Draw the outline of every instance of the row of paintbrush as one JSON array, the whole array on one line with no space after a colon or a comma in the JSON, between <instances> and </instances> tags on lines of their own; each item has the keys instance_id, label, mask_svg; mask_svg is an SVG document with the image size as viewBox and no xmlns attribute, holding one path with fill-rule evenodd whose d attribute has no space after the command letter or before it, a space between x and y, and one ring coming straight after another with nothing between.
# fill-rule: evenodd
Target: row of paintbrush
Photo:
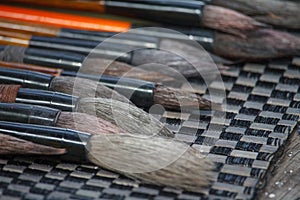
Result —
<instances>
[{"instance_id":1,"label":"row of paintbrush","mask_svg":"<svg viewBox=\"0 0 300 200\"><path fill-rule=\"evenodd\" d=\"M185 45L187 39L174 32L152 29L138 29L134 32L123 37L112 38L100 49L93 51L94 57L85 58L99 43L118 32L122 32L136 26L126 22L100 19L0 5L0 44L5 45L0 48L0 128L0 154L26 154L63 155L67 158L77 161L89 161L104 168L147 182L198 192L206 192L210 184L216 177L214 171L217 166L199 155L199 151L182 142L175 139L173 134L158 120L138 107L148 108L156 103L167 109L178 110L186 109L221 108L193 91L188 91L165 86L160 83L174 82L177 76L164 68L154 70L132 67L152 63L157 63L166 65L188 78L198 77L208 75L213 79L216 73L213 69L213 64L207 59L207 55ZM226 6L243 5L249 10L254 3L264 4L258 0L249 2L243 1L183 1L179 0L159 1L100 1L63 0L55 1L42 1L16 0L16 2L92 10L117 14L127 14L167 23L174 22L178 25L186 25L190 27L163 26L185 33L198 42L207 50L221 57L238 60L259 60L280 57L287 57L299 54L300 44L298 39L289 34L271 29L265 23L270 23L266 19L255 17L262 22L242 14L216 5ZM274 13L269 11L267 5L263 6L267 17L271 16L272 25L278 25L275 20L284 16L273 5ZM158 49L176 49L179 53L191 55L193 64L177 55ZM109 63L116 55L120 55L117 62ZM123 51L129 48L137 50L124 54ZM227 68L218 64L218 69L223 70ZM197 28L198 24L209 29ZM60 69L50 69L44 67L55 67ZM229 62L221 59L221 63Z\"/></svg>"},{"instance_id":2,"label":"row of paintbrush","mask_svg":"<svg viewBox=\"0 0 300 200\"><path fill-rule=\"evenodd\" d=\"M228 59L243 61L261 60L282 57L290 57L299 54L300 44L299 39L285 32L274 30L270 26L245 15L229 9L197 1L175 1L105 1L107 6L114 6L121 9L112 9L114 14L119 13L135 14L140 18L145 17L153 19L159 18L160 22L166 20L183 26L163 25L163 27L181 32L198 42L209 52ZM5 44L26 46L27 47L44 48L79 53L85 56L102 41L118 32L126 31L132 28L144 27L140 25L134 25L128 22L95 18L30 9L11 6L0 5L0 22L1 38L0 43ZM179 48L171 45L170 39L187 40L188 37L184 38L173 32L150 29L136 29L133 34L128 35L124 38L110 39L106 47L111 52L95 52L98 56L111 57L113 53L120 52L120 49L125 48L129 45L142 48L154 49ZM264 10L273 21L281 19L280 22L289 21L286 12L292 16L293 20L300 21L295 12L289 12L293 7L288 3L281 5L281 1L270 0L270 5L258 0L254 2L238 1L211 1L211 3L229 7L251 9L257 8L258 12ZM75 4L75 8L87 8L83 5L95 5L104 6L97 1L62 0L58 1L36 1L18 0L24 3L28 2L50 6L60 6L70 8ZM132 55L119 57L121 61L134 65L144 64L143 58L150 55L145 52L135 51ZM161 56L147 59L154 61L161 61ZM154 9L156 14L152 13L147 16L147 9ZM88 6L87 9L97 8L97 6ZM122 7L127 12L120 12ZM268 11L268 7L277 7L272 9ZM198 28L198 25L209 29ZM296 6L300 6L296 3L290 3ZM200 22L196 27L196 21ZM172 61L166 63L171 65ZM107 8L107 13L111 10Z\"/></svg>"},{"instance_id":3,"label":"row of paintbrush","mask_svg":"<svg viewBox=\"0 0 300 200\"><path fill-rule=\"evenodd\" d=\"M57 71L36 66L2 62L0 70L0 133L0 154L25 154L62 155L64 159L80 162L89 161L99 166L145 182L168 186L198 192L206 192L209 185L217 175L213 172L216 166L204 157L200 155L199 151L174 138L174 134L163 125L160 121L141 109L132 104L128 99L98 82L84 78L65 76L55 76L30 70L49 72ZM151 103L166 105L173 109L178 109L179 104L173 96L182 95L183 100L182 104L188 107L200 107L209 108L210 101L202 99L199 95L177 89L144 82L143 88L145 93L140 93L131 100L141 106L149 107ZM129 87L131 83L136 84L132 78L123 81ZM151 95L146 95L149 91Z\"/></svg>"}]
</instances>

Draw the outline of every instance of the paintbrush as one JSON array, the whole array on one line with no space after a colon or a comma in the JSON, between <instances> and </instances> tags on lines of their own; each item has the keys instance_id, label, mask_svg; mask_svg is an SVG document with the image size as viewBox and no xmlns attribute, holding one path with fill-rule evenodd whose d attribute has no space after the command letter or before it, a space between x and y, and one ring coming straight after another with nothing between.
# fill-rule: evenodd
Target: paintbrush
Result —
<instances>
[{"instance_id":1,"label":"paintbrush","mask_svg":"<svg viewBox=\"0 0 300 200\"><path fill-rule=\"evenodd\" d=\"M229 1L219 0L211 0L211 4L217 5L236 10L247 15L248 15L261 22L284 28L293 29L300 29L300 13L299 15L300 6L299 1L291 2L291 1L261 0L254 0L250 1L244 0L233 0Z\"/></svg>"},{"instance_id":2,"label":"paintbrush","mask_svg":"<svg viewBox=\"0 0 300 200\"><path fill-rule=\"evenodd\" d=\"M81 97L94 97L113 98L125 102L129 102L124 99L126 97L135 104L140 107L148 108L156 104L162 105L165 109L173 109L177 110L182 108L199 109L205 109L209 108L214 104L204 98L198 93L179 89L165 86L160 84L133 79L114 77L89 75L77 73L73 75L78 77L70 77L64 76L54 77L50 75L30 71L6 68L0 68L0 83L5 84L19 84L26 88L31 88L49 90L71 94ZM104 86L110 87L116 91L110 90ZM120 96L117 92L125 96ZM101 83L100 85L97 81Z\"/></svg>"},{"instance_id":3,"label":"paintbrush","mask_svg":"<svg viewBox=\"0 0 300 200\"><path fill-rule=\"evenodd\" d=\"M54 126L62 128L66 128L80 131L84 131L93 134L120 134L125 132L115 125L109 122L97 117L83 113L71 112L64 112L57 109L47 107L43 106L39 106L26 104L14 103L0 103L0 121L9 121L13 122L34 124L48 126Z\"/></svg>"},{"instance_id":4,"label":"paintbrush","mask_svg":"<svg viewBox=\"0 0 300 200\"><path fill-rule=\"evenodd\" d=\"M162 23L172 23L177 25L192 26L202 26L242 36L245 32L257 29L261 27L265 27L264 23L260 23L249 17L232 10L216 6L208 5L200 1L194 1L190 2L186 1L124 1L111 1L107 0L101 2L106 11L113 14L129 14L141 18L153 20ZM79 23L83 21L77 20L74 16L69 15L43 11L7 6L0 6L0 17L17 20L22 18L27 21L59 26L63 25L68 28L75 28L82 29ZM97 20L85 18L85 22L90 24L95 23L95 27L99 27ZM28 1L28 3L40 3L51 7L52 2L48 1L37 2L35 1ZM121 26L119 32L126 31L123 29L128 29L133 26L129 23ZM56 3L54 5L62 7L69 4L62 0L61 3ZM82 27L85 29L95 30L95 28L86 26ZM95 8L99 6L99 2L95 2ZM104 27L106 21L100 21ZM74 3L81 2L75 0ZM78 23L77 27L73 26ZM76 6L76 8L81 7L82 6ZM111 22L107 24L111 26ZM40 16L47 16L47 18L43 17ZM65 26L65 24L68 19L68 22ZM97 10L97 12L104 10ZM60 23L62 20L64 24ZM112 29L107 31L114 31Z\"/></svg>"},{"instance_id":5,"label":"paintbrush","mask_svg":"<svg viewBox=\"0 0 300 200\"><path fill-rule=\"evenodd\" d=\"M208 188L216 177L213 171L217 168L213 163L204 157L200 158L200 152L184 143L171 139L159 137L144 138L113 134L101 135L92 135L88 133L65 129L27 124L7 122L0 122L0 132L1 134L15 137L39 144L50 146L57 148L65 148L68 152L64 155L64 159L75 161L84 162L89 161L99 166L148 183L152 183L158 185L168 186L183 190L208 193Z\"/></svg>"},{"instance_id":6,"label":"paintbrush","mask_svg":"<svg viewBox=\"0 0 300 200\"><path fill-rule=\"evenodd\" d=\"M164 125L151 115L133 105L115 100L111 99L97 98L81 98L61 93L48 91L24 88L20 88L20 85L0 85L0 102L7 103L17 103L30 104L49 107L61 110L61 111L72 112L72 111L89 114L101 118L114 124L131 134L152 135L156 134L169 137L173 137L173 135Z\"/></svg>"},{"instance_id":7,"label":"paintbrush","mask_svg":"<svg viewBox=\"0 0 300 200\"><path fill-rule=\"evenodd\" d=\"M3 57L8 54L6 61L15 62L25 62L29 64L36 64L50 67L54 65L69 71L74 71L81 70L86 73L99 73L104 72L110 75L116 74L116 71L123 70L127 77L136 78L139 76L144 80L148 80L153 79L170 81L176 73L184 76L188 78L203 76L211 76L212 81L219 70L224 71L224 65L216 66L208 53L200 47L198 48L192 47L189 42L179 41L173 41L177 38L180 40L182 36L175 33L171 33L155 31L157 38L160 38L159 48L163 50L143 48L145 49L137 49L133 47L119 45L117 46L106 43L106 45L101 44L101 47L95 48L100 43L73 39L47 37L26 35L22 34L16 35L16 33L5 31L0 31L0 44L7 45L17 45L30 48L19 48L15 47L5 48L2 53ZM160 67L134 68L134 69L127 65L122 65L118 62L106 59L115 59L136 66L141 66L145 67L145 64L151 63L169 66L177 72L171 74ZM198 32L197 40L207 49L210 50L211 42L210 36L213 37L210 31L203 30ZM89 55L87 60L85 60L85 55ZM150 56L151 54L151 59L144 59ZM162 37L169 37L172 39L167 39ZM60 52L53 51L58 49ZM47 48L47 51L41 49ZM69 51L67 52L60 53L63 51ZM168 51L173 50L173 53ZM111 67L106 67L111 64ZM22 39L17 37L24 37ZM184 40L191 40L186 38ZM26 52L21 54L20 52Z\"/></svg>"}]
</instances>

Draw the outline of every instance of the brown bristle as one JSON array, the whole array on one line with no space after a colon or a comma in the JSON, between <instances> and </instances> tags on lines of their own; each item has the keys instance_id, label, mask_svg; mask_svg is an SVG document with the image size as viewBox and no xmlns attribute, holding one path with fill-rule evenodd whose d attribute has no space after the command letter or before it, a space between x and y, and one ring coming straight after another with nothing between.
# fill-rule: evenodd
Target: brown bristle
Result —
<instances>
[{"instance_id":1,"label":"brown bristle","mask_svg":"<svg viewBox=\"0 0 300 200\"><path fill-rule=\"evenodd\" d=\"M266 27L266 25L262 23L258 22L250 17L247 16L232 10L217 6L214 6L208 5L204 7L203 14L202 23L207 27L218 30L237 35L243 37L245 37L245 33L247 33L247 31L252 31L262 27Z\"/></svg>"},{"instance_id":2,"label":"brown bristle","mask_svg":"<svg viewBox=\"0 0 300 200\"><path fill-rule=\"evenodd\" d=\"M216 77L218 73L218 69L209 54L200 46L193 46L189 43L181 42L174 40L164 39L159 43L162 50L150 49L143 49L135 51L133 55L132 61L133 65L144 65L154 69L159 72L167 74L174 77L183 76L188 78L205 76L212 80ZM169 66L171 70L167 70Z\"/></svg>"},{"instance_id":3,"label":"brown bristle","mask_svg":"<svg viewBox=\"0 0 300 200\"><path fill-rule=\"evenodd\" d=\"M260 60L273 58L288 57L299 55L300 51L300 40L296 37L293 36L288 33L273 30L269 29L263 29L248 33L247 38L239 38L231 35L218 33L215 37L215 45L214 52L219 55L225 57L232 59L255 60Z\"/></svg>"},{"instance_id":4,"label":"brown bristle","mask_svg":"<svg viewBox=\"0 0 300 200\"><path fill-rule=\"evenodd\" d=\"M98 134L117 134L124 133L124 131L115 125L100 118L98 118L94 116L83 113L79 113L73 112L74 113L68 112L61 112L56 125L57 127L66 128L72 129L97 135Z\"/></svg>"},{"instance_id":5,"label":"brown bristle","mask_svg":"<svg viewBox=\"0 0 300 200\"><path fill-rule=\"evenodd\" d=\"M174 88L172 88L160 85L157 85L154 91L154 102L161 105L166 108L172 109L176 109L177 110L181 108L207 109L211 108L212 103L208 100L195 93Z\"/></svg>"},{"instance_id":6,"label":"brown bristle","mask_svg":"<svg viewBox=\"0 0 300 200\"><path fill-rule=\"evenodd\" d=\"M0 102L10 103L14 103L16 99L18 92L21 86L19 85L12 85L0 84Z\"/></svg>"},{"instance_id":7,"label":"brown bristle","mask_svg":"<svg viewBox=\"0 0 300 200\"><path fill-rule=\"evenodd\" d=\"M184 143L170 139L159 137L144 138L125 136L127 135L113 135L101 136L97 135L92 137L90 141L88 158L94 163L98 165L136 179L149 183L167 186L190 191L207 193L208 189L212 182L217 177L213 171L217 168L213 163L204 157L201 158L200 153L195 149Z\"/></svg>"},{"instance_id":8,"label":"brown bristle","mask_svg":"<svg viewBox=\"0 0 300 200\"><path fill-rule=\"evenodd\" d=\"M263 0L232 0L228 1L220 0L213 0L212 2L213 4L225 7L236 10L250 16L259 21L276 26L288 28L293 29L300 29L300 13L299 15L300 6L299 2L283 1L273 0L269 1Z\"/></svg>"},{"instance_id":9,"label":"brown bristle","mask_svg":"<svg viewBox=\"0 0 300 200\"><path fill-rule=\"evenodd\" d=\"M149 70L144 70L140 68L136 67L133 67L125 63L103 59L91 58L85 60L83 66L80 70L80 72L90 74L101 74L113 76L132 78L148 81L158 82L165 81L172 81L175 79L167 75L165 75L161 73Z\"/></svg>"},{"instance_id":10,"label":"brown bristle","mask_svg":"<svg viewBox=\"0 0 300 200\"><path fill-rule=\"evenodd\" d=\"M100 118L104 119L116 125L124 130L128 133L134 135L160 135L170 137L174 137L174 134L166 128L165 129L164 125L155 118L146 112L133 105L126 103L110 99L98 98L84 98L79 101L78 107L78 112L81 112L96 116Z\"/></svg>"},{"instance_id":11,"label":"brown bristle","mask_svg":"<svg viewBox=\"0 0 300 200\"><path fill-rule=\"evenodd\" d=\"M29 142L21 139L6 135L2 134L0 134L0 153L1 155L8 154L28 154L47 155L60 155L65 153L67 151L64 149L54 148Z\"/></svg>"},{"instance_id":12,"label":"brown bristle","mask_svg":"<svg viewBox=\"0 0 300 200\"><path fill-rule=\"evenodd\" d=\"M98 82L86 79L75 77L60 76L54 78L51 83L50 89L53 91L60 92L76 96L83 97L92 97L111 98L120 101L125 102L129 102L129 100L115 91L98 83Z\"/></svg>"}]
</instances>

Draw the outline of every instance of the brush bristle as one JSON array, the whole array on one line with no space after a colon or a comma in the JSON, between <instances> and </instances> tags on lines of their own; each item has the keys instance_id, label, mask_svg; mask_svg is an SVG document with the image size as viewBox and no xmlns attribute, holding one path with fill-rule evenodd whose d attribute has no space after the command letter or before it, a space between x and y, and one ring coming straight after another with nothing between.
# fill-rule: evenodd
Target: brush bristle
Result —
<instances>
[{"instance_id":1,"label":"brush bristle","mask_svg":"<svg viewBox=\"0 0 300 200\"><path fill-rule=\"evenodd\" d=\"M252 32L248 33L247 38L239 38L231 35L218 33L215 37L215 48L214 50L218 55L232 59L242 59L248 61L255 60L259 60L284 57L289 57L293 56L300 55L300 41L297 37L293 36L288 33L273 30L269 29L262 29Z\"/></svg>"},{"instance_id":2,"label":"brush bristle","mask_svg":"<svg viewBox=\"0 0 300 200\"><path fill-rule=\"evenodd\" d=\"M151 68L161 73L169 74L169 75L174 77L183 76L187 78L200 77L206 77L207 79L214 80L218 73L218 69L209 54L200 46L193 46L190 42L186 42L188 43L176 41L177 40L161 39L160 46L161 50L151 49L143 49L135 51L133 55L132 61L133 65L145 65L145 67ZM170 70L167 70L169 66Z\"/></svg>"},{"instance_id":3,"label":"brush bristle","mask_svg":"<svg viewBox=\"0 0 300 200\"><path fill-rule=\"evenodd\" d=\"M126 132L124 131L115 125L100 118L98 118L94 116L83 113L79 113L73 112L74 113L68 112L61 112L57 122L56 126L63 128L67 128L89 133L97 135L98 134L118 134Z\"/></svg>"},{"instance_id":4,"label":"brush bristle","mask_svg":"<svg viewBox=\"0 0 300 200\"><path fill-rule=\"evenodd\" d=\"M198 151L186 144L175 140L158 137L144 138L139 138L122 135L111 135L107 136L93 136L90 142L88 158L96 164L107 169L121 173L129 177L140 180L145 182L159 185L168 186L189 191L207 193L208 188L216 177L213 171L217 168L214 164L204 157L201 157Z\"/></svg>"},{"instance_id":5,"label":"brush bristle","mask_svg":"<svg viewBox=\"0 0 300 200\"><path fill-rule=\"evenodd\" d=\"M266 25L255 20L250 17L247 16L232 10L217 6L214 6L208 5L204 7L203 14L202 23L207 27L218 30L237 35L243 37L245 37L245 33L247 33L247 31L252 31L258 29L262 27L266 27Z\"/></svg>"},{"instance_id":6,"label":"brush bristle","mask_svg":"<svg viewBox=\"0 0 300 200\"><path fill-rule=\"evenodd\" d=\"M87 97L93 97L97 98L97 97L113 99L124 102L129 102L129 100L125 97L121 95L117 92L95 81L90 80L77 77L76 77L59 76L54 78L51 83L50 89L53 91L60 92L80 97L84 98Z\"/></svg>"},{"instance_id":7,"label":"brush bristle","mask_svg":"<svg viewBox=\"0 0 300 200\"><path fill-rule=\"evenodd\" d=\"M299 16L300 4L295 2L287 1L279 1L271 0L273 1L259 0L232 0L228 1L220 0L213 0L213 4L233 9L246 14L261 22L281 27L292 29L300 29L300 23Z\"/></svg>"},{"instance_id":8,"label":"brush bristle","mask_svg":"<svg viewBox=\"0 0 300 200\"><path fill-rule=\"evenodd\" d=\"M178 110L178 109L182 108L207 109L211 108L212 104L212 102L202 97L198 94L191 92L178 89L174 88L172 88L160 85L157 85L154 91L154 102L157 104L161 105L165 108Z\"/></svg>"},{"instance_id":9,"label":"brush bristle","mask_svg":"<svg viewBox=\"0 0 300 200\"><path fill-rule=\"evenodd\" d=\"M98 98L84 98L79 101L78 107L78 112L81 112L96 116L100 118L104 119L116 125L126 131L130 134L135 135L160 135L170 137L174 137L174 134L164 127L164 125L155 118L149 114L133 105L110 99Z\"/></svg>"},{"instance_id":10,"label":"brush bristle","mask_svg":"<svg viewBox=\"0 0 300 200\"><path fill-rule=\"evenodd\" d=\"M7 135L1 134L0 135L0 154L2 155L9 154L7 155L21 154L25 154L46 155L61 155L65 153L67 151L64 149L54 148L42 145L37 144Z\"/></svg>"},{"instance_id":11,"label":"brush bristle","mask_svg":"<svg viewBox=\"0 0 300 200\"><path fill-rule=\"evenodd\" d=\"M80 71L80 72L90 74L102 74L106 75L122 77L138 79L148 81L159 82L163 82L172 81L175 79L171 77L155 71L148 70L144 70L140 68L137 67L133 67L125 63L103 59L91 58L85 60L84 65Z\"/></svg>"}]
</instances>

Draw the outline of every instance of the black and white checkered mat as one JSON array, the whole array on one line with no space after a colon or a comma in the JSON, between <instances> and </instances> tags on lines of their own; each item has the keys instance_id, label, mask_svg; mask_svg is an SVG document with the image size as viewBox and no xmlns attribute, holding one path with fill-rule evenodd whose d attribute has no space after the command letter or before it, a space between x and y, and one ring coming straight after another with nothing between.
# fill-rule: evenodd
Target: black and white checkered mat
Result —
<instances>
[{"instance_id":1,"label":"black and white checkered mat","mask_svg":"<svg viewBox=\"0 0 300 200\"><path fill-rule=\"evenodd\" d=\"M277 61L266 64L246 64L242 67L233 68L224 73L222 77L226 88L227 102L225 120L211 119L213 112L209 111L195 111L188 113L165 112L161 119L167 122L170 129L177 133L177 137L187 142L194 142L193 146L206 153L209 158L220 164L217 173L217 180L209 190L209 195L187 192L166 187L138 183L134 181L92 165L85 165L63 162L54 157L0 157L0 193L2 198L13 199L134 199L153 199L157 200L182 199L201 199L205 198L216 199L250 199L254 197L258 187L263 184L270 165L280 154L279 148L283 146L289 135L296 126L300 112L300 59L295 58L291 61ZM213 82L209 88L218 90L220 82Z\"/></svg>"}]
</instances>

